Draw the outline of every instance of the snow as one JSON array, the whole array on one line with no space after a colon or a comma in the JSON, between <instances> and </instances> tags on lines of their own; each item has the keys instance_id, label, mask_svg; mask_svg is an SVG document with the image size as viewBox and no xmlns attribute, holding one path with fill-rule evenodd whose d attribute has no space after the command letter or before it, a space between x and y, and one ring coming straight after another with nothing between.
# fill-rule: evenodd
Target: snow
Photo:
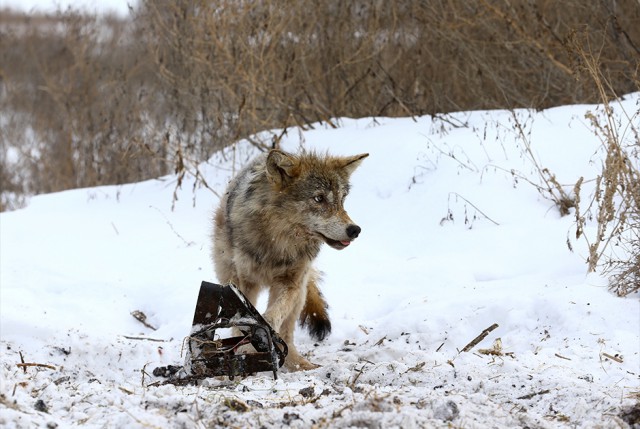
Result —
<instances>
[{"instance_id":1,"label":"snow","mask_svg":"<svg viewBox=\"0 0 640 429\"><path fill-rule=\"evenodd\" d=\"M128 16L130 8L135 8L137 5L137 0L102 0L98 2L90 0L0 0L0 9L8 8L28 13L53 13L70 9L91 14L100 14L100 15L112 13L121 16Z\"/></svg>"},{"instance_id":2,"label":"snow","mask_svg":"<svg viewBox=\"0 0 640 429\"><path fill-rule=\"evenodd\" d=\"M316 265L325 273L322 289L330 305L333 332L326 341L317 344L300 329L296 334L297 347L321 368L305 372L280 372L276 381L269 372L236 380L210 379L197 386L154 385L153 367L182 363L182 342L189 331L201 280L216 281L210 257L211 218L219 199L213 191L185 182L173 211L171 207L176 178L170 176L135 184L76 190L34 197L24 209L0 214L0 426L7 428L199 427L469 427L629 427L623 417L640 398L640 307L637 295L624 299L613 296L600 274L586 274L586 243L575 238L573 215L562 217L552 202L529 183L541 184L534 162L549 169L568 190L583 175L587 193L605 155L584 114L598 111L599 106L565 106L543 111L489 111L456 113L445 117L340 119L336 130L317 123L311 130L290 129L283 140L283 148L294 151L300 147L339 154L371 153L353 176L351 193L346 203L350 216L363 228L359 239L342 252L324 248ZM200 167L210 185L220 196L231 175L258 152L242 140ZM616 105L621 130L629 119L638 125L640 94L630 94ZM460 351L494 322L498 326L468 352ZM152 331L129 314L135 310L143 312ZM501 343L499 356L480 353ZM585 232L593 237L594 223Z\"/></svg>"}]
</instances>

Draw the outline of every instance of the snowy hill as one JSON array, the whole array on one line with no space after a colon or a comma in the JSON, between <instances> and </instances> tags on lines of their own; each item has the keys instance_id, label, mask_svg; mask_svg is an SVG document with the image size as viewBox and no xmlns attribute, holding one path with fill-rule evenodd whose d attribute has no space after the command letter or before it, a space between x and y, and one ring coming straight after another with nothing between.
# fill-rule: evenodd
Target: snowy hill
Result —
<instances>
[{"instance_id":1,"label":"snowy hill","mask_svg":"<svg viewBox=\"0 0 640 429\"><path fill-rule=\"evenodd\" d=\"M605 154L583 115L599 106L567 106L540 112L518 111L465 112L442 117L342 119L337 130L319 125L311 130L290 129L283 139L283 149L294 151L301 147L339 154L371 153L354 175L346 209L363 230L357 241L342 253L325 247L316 265L325 273L322 289L330 305L334 332L325 342L315 343L301 330L296 333L298 349L323 367L313 371L281 374L276 382L268 372L236 381L209 380L199 387L148 386L158 380L149 374L156 366L181 363L182 340L188 333L201 280L216 281L210 257L211 216L232 173L259 152L243 141L201 166L211 190L185 182L174 210L170 208L176 180L175 176L129 185L76 190L32 198L26 209L0 214L0 426L5 427L268 427L628 427L626 414L640 399L640 308L637 296L621 299L608 292L605 278L586 274L586 243L574 238L574 216L565 216L532 184L541 184L535 164L549 169L568 190L583 175L587 194ZM640 94L631 94L615 105L624 129L623 109L638 124ZM468 352L460 351L494 322L498 327ZM137 310L147 315L148 328L130 315Z\"/></svg>"}]
</instances>

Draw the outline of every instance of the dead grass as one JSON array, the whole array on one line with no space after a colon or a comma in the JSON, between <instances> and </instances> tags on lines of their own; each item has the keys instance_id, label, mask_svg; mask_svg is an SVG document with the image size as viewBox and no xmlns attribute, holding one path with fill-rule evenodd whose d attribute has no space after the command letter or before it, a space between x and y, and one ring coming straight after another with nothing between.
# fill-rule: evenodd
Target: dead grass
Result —
<instances>
[{"instance_id":1,"label":"dead grass","mask_svg":"<svg viewBox=\"0 0 640 429\"><path fill-rule=\"evenodd\" d=\"M261 130L291 126L311 127L316 121L332 124L332 117L407 116L476 109L529 107L542 108L556 105L600 101L602 93L575 64L581 61L574 44L598 46L598 70L612 86L605 91L608 97L637 90L640 41L640 8L634 0L612 2L507 2L502 0L410 2L281 2L269 0L247 4L232 1L144 1L130 19L88 17L69 11L52 16L26 16L6 11L0 12L0 106L3 112L2 152L15 151L18 160L2 158L2 192L39 193L84 186L136 181L175 171L197 174L196 165L218 149Z\"/></svg>"},{"instance_id":2,"label":"dead grass","mask_svg":"<svg viewBox=\"0 0 640 429\"><path fill-rule=\"evenodd\" d=\"M100 19L79 15L70 12L52 17L25 17L4 12L0 17L4 22L0 43L0 61L2 69L2 95L0 102L4 132L1 139L3 152L13 151L15 160L6 160L3 169L11 174L7 181L26 193L41 193L73 188L135 181L167 172L162 142L154 143L155 135L147 132L151 123L153 100L156 94L149 62L144 62L145 52L127 40L134 37L129 23L108 18Z\"/></svg>"},{"instance_id":3,"label":"dead grass","mask_svg":"<svg viewBox=\"0 0 640 429\"><path fill-rule=\"evenodd\" d=\"M640 106L636 106L636 111L624 111L616 101L610 101L610 94L615 94L615 89L600 67L601 52L587 43L582 43L578 36L574 36L571 42L580 59L578 66L592 79L600 96L601 111L589 112L586 116L595 135L599 137L606 155L601 172L596 179L596 189L594 194L587 202L587 206L581 210L578 199L576 214L577 238L583 235L589 244L588 264L590 272L600 268L610 276L611 287L618 295L625 296L640 290L640 165L638 161L640 153L640 130L638 126L640 118ZM588 236L583 233L588 218L596 219L597 231L596 237L589 242ZM623 116L627 121L620 121L616 116Z\"/></svg>"}]
</instances>

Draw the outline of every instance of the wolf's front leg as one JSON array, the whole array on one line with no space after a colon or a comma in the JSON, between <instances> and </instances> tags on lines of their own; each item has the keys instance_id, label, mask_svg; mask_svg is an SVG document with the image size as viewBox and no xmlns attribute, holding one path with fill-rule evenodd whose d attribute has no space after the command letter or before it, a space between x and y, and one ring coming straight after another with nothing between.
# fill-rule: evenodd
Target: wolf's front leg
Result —
<instances>
[{"instance_id":1,"label":"wolf's front leg","mask_svg":"<svg viewBox=\"0 0 640 429\"><path fill-rule=\"evenodd\" d=\"M285 367L290 371L308 370L318 368L319 365L310 362L301 355L298 352L294 342L294 332L297 320L298 320L299 314L304 304L304 301L297 310L290 313L288 317L283 322L279 331L280 336L288 344L288 354L285 361Z\"/></svg>"},{"instance_id":2,"label":"wolf's front leg","mask_svg":"<svg viewBox=\"0 0 640 429\"><path fill-rule=\"evenodd\" d=\"M293 339L293 335L296 323L304 306L306 295L306 280L305 282L294 284L282 284L272 285L269 292L269 302L264 316L267 321L288 345L288 354L285 361L286 368L291 371L307 370L317 368L318 365L313 364L300 355L295 346Z\"/></svg>"},{"instance_id":3,"label":"wolf's front leg","mask_svg":"<svg viewBox=\"0 0 640 429\"><path fill-rule=\"evenodd\" d=\"M275 331L279 332L283 323L290 313L297 311L301 311L306 295L299 285L277 284L269 287L269 295L268 304L264 316L267 321Z\"/></svg>"}]
</instances>

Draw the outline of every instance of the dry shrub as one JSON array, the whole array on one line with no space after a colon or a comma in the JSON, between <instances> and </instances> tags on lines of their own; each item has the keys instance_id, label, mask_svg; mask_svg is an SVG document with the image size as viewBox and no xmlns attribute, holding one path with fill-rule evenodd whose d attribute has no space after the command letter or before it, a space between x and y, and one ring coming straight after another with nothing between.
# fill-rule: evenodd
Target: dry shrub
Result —
<instances>
[{"instance_id":1,"label":"dry shrub","mask_svg":"<svg viewBox=\"0 0 640 429\"><path fill-rule=\"evenodd\" d=\"M609 101L610 95L616 93L607 76L603 74L599 65L599 53L575 39L571 41L581 61L578 65L593 81L600 95L602 110L598 112L589 112L586 117L590 121L593 131L600 139L606 155L602 167L601 173L597 176L595 193L585 209L581 211L579 205L576 211L577 238L583 235L586 218L593 217L597 223L596 237L590 243L586 234L584 236L589 245L588 267L591 272L600 266L610 277L610 287L621 297L640 290L640 162L640 105L632 112L621 110L615 101ZM620 121L617 116L626 116L626 120Z\"/></svg>"},{"instance_id":2,"label":"dry shrub","mask_svg":"<svg viewBox=\"0 0 640 429\"><path fill-rule=\"evenodd\" d=\"M640 32L634 23L640 20L640 7L632 0L617 2L615 8L606 2L502 1L418 1L396 2L352 1L297 2L177 1L144 1L136 22L147 29L160 74L171 89L173 106L198 124L216 117L218 127L230 126L237 137L266 128L291 124L305 125L339 116L407 116L463 110L524 107L543 108L555 105L599 101L599 97L591 81L579 78L574 71L575 53L566 45L574 32L586 33L588 42L602 47L601 65L620 94L634 91L638 80L638 51Z\"/></svg>"},{"instance_id":3,"label":"dry shrub","mask_svg":"<svg viewBox=\"0 0 640 429\"><path fill-rule=\"evenodd\" d=\"M0 151L2 194L50 192L70 188L141 180L175 171L181 178L191 173L203 184L196 166L219 149L262 130L292 126L310 127L319 121L331 124L334 117L409 116L462 110L524 107L535 108L600 101L602 94L580 67L575 43L599 47L597 69L610 83L605 92L607 99L639 89L640 5L634 0L620 0L616 2L465 0L384 2L365 0L346 2L338 0L285 2L274 0L243 2L232 0L141 0L139 7L129 18L89 17L68 10L53 16L26 16L0 10ZM264 148L278 143L279 134L268 141L254 142Z\"/></svg>"},{"instance_id":4,"label":"dry shrub","mask_svg":"<svg viewBox=\"0 0 640 429\"><path fill-rule=\"evenodd\" d=\"M523 121L515 110L511 110L510 122L513 130L517 136L516 144L521 145L522 156L530 162L537 177L530 179L512 169L511 174L528 183L535 187L542 197L552 201L559 212L561 216L569 215L572 209L576 207L577 199L579 200L579 192L582 179L574 186L573 193L568 192L563 185L559 183L554 173L540 163L532 147L530 127L526 124L527 118Z\"/></svg>"},{"instance_id":5,"label":"dry shrub","mask_svg":"<svg viewBox=\"0 0 640 429\"><path fill-rule=\"evenodd\" d=\"M151 121L155 85L148 83L156 78L142 58L146 53L127 41L133 36L126 22L107 18L102 20L69 12L55 17L27 17L3 14L6 24L0 44L4 91L1 100L5 133L2 137L3 149L10 147L19 154L17 164L12 171L25 174L24 190L33 193L48 192L72 188L133 181L163 173L164 154L150 158L147 130Z\"/></svg>"}]
</instances>

